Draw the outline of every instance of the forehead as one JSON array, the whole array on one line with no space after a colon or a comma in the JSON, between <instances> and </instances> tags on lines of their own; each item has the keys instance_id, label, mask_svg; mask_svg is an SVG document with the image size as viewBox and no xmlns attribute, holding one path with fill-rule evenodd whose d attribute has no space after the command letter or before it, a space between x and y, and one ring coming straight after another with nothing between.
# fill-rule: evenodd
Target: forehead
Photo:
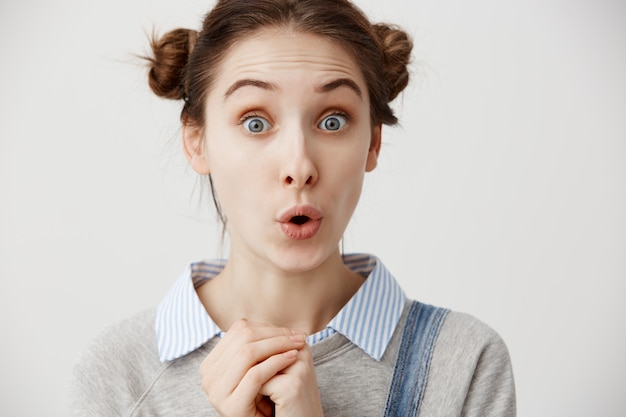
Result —
<instances>
[{"instance_id":1,"label":"forehead","mask_svg":"<svg viewBox=\"0 0 626 417\"><path fill-rule=\"evenodd\" d=\"M261 30L245 37L232 45L219 66L215 79L215 87L229 85L241 78L256 78L260 76L280 81L290 77L306 74L316 77L318 81L326 81L336 78L350 78L366 93L366 85L362 72L352 54L338 42L323 36L281 28L271 28Z\"/></svg>"}]
</instances>

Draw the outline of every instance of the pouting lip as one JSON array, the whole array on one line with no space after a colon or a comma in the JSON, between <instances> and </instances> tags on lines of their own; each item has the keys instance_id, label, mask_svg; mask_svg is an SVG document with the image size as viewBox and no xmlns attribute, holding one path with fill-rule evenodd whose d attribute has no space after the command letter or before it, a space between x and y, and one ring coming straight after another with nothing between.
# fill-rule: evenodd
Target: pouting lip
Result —
<instances>
[{"instance_id":1,"label":"pouting lip","mask_svg":"<svg viewBox=\"0 0 626 417\"><path fill-rule=\"evenodd\" d=\"M322 218L321 212L312 206L308 205L298 205L290 208L281 213L278 218L278 222L285 223L290 222L294 217L299 216L304 216L309 218L314 221L319 220Z\"/></svg>"}]
</instances>

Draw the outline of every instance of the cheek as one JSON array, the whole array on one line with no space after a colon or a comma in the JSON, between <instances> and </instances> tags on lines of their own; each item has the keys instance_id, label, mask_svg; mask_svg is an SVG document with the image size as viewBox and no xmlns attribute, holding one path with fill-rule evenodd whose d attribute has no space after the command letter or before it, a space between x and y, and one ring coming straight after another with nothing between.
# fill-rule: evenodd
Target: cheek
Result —
<instances>
[{"instance_id":1,"label":"cheek","mask_svg":"<svg viewBox=\"0 0 626 417\"><path fill-rule=\"evenodd\" d=\"M231 217L231 211L238 188L238 176L236 167L240 164L235 160L236 154L227 147L212 138L208 141L206 148L206 156L212 179L213 186L221 207L226 217Z\"/></svg>"},{"instance_id":2,"label":"cheek","mask_svg":"<svg viewBox=\"0 0 626 417\"><path fill-rule=\"evenodd\" d=\"M342 205L349 206L345 209L352 210L360 195L364 177L365 169L366 153L359 150L351 152L349 155L335 155L331 164L325 171L329 177L329 181L332 183L332 197Z\"/></svg>"},{"instance_id":3,"label":"cheek","mask_svg":"<svg viewBox=\"0 0 626 417\"><path fill-rule=\"evenodd\" d=\"M249 215L250 208L261 209L268 200L267 196L270 189L269 174L266 162L255 153L250 154L241 149L230 149L225 146L216 158L210 158L212 176L215 190L225 215L232 219L239 212Z\"/></svg>"}]
</instances>

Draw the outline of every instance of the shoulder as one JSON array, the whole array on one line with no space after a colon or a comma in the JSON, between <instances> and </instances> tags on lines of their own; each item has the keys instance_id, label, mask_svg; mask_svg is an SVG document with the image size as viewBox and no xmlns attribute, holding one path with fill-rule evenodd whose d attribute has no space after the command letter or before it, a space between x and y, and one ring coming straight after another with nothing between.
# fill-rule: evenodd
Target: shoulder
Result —
<instances>
[{"instance_id":1,"label":"shoulder","mask_svg":"<svg viewBox=\"0 0 626 417\"><path fill-rule=\"evenodd\" d=\"M451 410L470 416L515 416L515 393L512 368L508 350L504 341L496 331L480 320L468 314L456 312L449 312L442 326L435 345L431 365L425 401L426 409L431 409L433 415L449 414Z\"/></svg>"},{"instance_id":2,"label":"shoulder","mask_svg":"<svg viewBox=\"0 0 626 417\"><path fill-rule=\"evenodd\" d=\"M500 335L492 328L480 320L468 314L456 312L449 312L439 334L435 347L433 358L434 365L453 369L456 374L465 375L469 378L475 378L477 374L496 372L503 372L510 373L510 359L507 347Z\"/></svg>"},{"instance_id":3,"label":"shoulder","mask_svg":"<svg viewBox=\"0 0 626 417\"><path fill-rule=\"evenodd\" d=\"M473 351L477 354L486 349L490 349L498 351L499 353L508 355L506 346L503 340L495 330L480 320L469 314L451 311L448 314L442 327L438 344L442 347L450 348L463 351L467 354Z\"/></svg>"},{"instance_id":4,"label":"shoulder","mask_svg":"<svg viewBox=\"0 0 626 417\"><path fill-rule=\"evenodd\" d=\"M409 324L410 311L414 312L413 326L418 326L419 317L423 317L423 323L431 323L425 326L435 326L439 329L436 344L437 350L451 354L457 352L462 352L466 355L473 354L479 355L485 348L489 347L502 352L506 352L506 345L497 332L482 321L471 315L413 301L409 301L405 306L400 322L403 328ZM420 307L428 307L423 314Z\"/></svg>"},{"instance_id":5,"label":"shoulder","mask_svg":"<svg viewBox=\"0 0 626 417\"><path fill-rule=\"evenodd\" d=\"M154 325L154 310L142 312L109 327L104 331L87 347L74 367L71 396L73 412L77 415L110 415L117 414L133 405L165 365L159 362Z\"/></svg>"},{"instance_id":6,"label":"shoulder","mask_svg":"<svg viewBox=\"0 0 626 417\"><path fill-rule=\"evenodd\" d=\"M127 360L136 360L134 356L140 354L143 356L153 357L158 360L154 319L155 315L153 310L148 310L136 314L129 318L109 326L94 339L87 347L77 365L78 367L85 366L103 366L101 360L106 359L115 359L115 363ZM107 364L106 366L109 370L112 364Z\"/></svg>"}]
</instances>

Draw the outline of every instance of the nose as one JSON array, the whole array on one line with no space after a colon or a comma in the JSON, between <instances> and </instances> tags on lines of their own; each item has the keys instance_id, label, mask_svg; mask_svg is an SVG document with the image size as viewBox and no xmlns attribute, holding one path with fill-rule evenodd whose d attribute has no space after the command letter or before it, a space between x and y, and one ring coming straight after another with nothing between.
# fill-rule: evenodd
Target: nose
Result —
<instances>
[{"instance_id":1,"label":"nose","mask_svg":"<svg viewBox=\"0 0 626 417\"><path fill-rule=\"evenodd\" d=\"M284 186L299 189L315 185L318 179L318 173L311 150L309 148L310 144L306 139L302 131L300 130L289 135L289 137L285 138L286 150L283 155L283 160L280 178Z\"/></svg>"}]
</instances>

